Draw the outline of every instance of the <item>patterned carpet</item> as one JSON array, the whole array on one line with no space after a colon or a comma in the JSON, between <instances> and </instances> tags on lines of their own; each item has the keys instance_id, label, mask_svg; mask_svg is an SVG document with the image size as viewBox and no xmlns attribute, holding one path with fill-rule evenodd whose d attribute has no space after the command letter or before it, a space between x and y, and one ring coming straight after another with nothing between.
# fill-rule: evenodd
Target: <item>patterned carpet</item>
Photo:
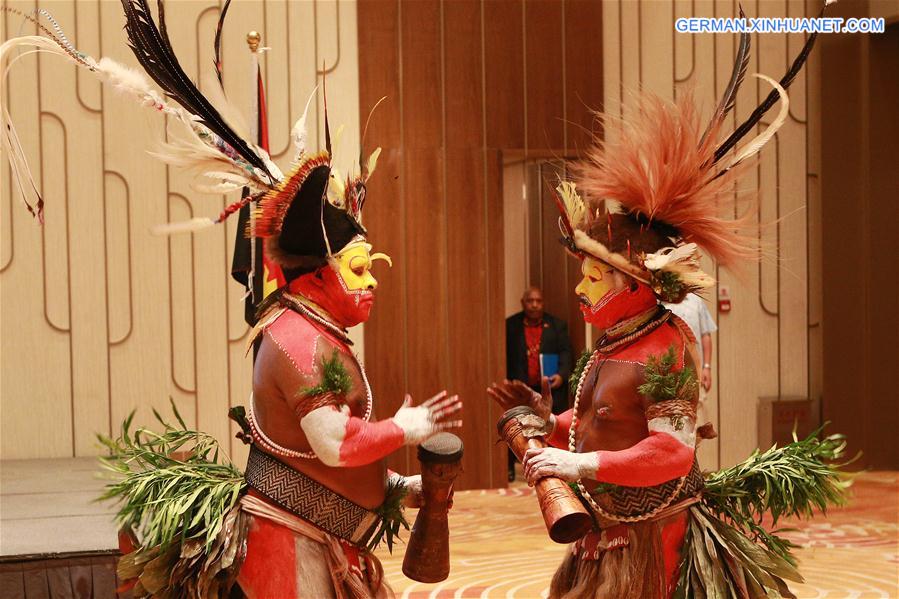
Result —
<instances>
[{"instance_id":1,"label":"patterned carpet","mask_svg":"<svg viewBox=\"0 0 899 599\"><path fill-rule=\"evenodd\" d=\"M479 597L530 598L545 596L549 581L566 548L549 541L532 490L520 483L507 490L457 492L450 518L452 561L450 578L440 584L421 584L405 578L401 571L404 548L401 544L392 556L379 550L387 579L399 597L411 599L438 599ZM899 598L899 473L865 473L856 480L849 505L809 522L784 524L798 528L786 536L802 547L798 552L805 583L791 586L800 598L857 599ZM414 509L406 514L411 524L415 515Z\"/></svg>"}]
</instances>

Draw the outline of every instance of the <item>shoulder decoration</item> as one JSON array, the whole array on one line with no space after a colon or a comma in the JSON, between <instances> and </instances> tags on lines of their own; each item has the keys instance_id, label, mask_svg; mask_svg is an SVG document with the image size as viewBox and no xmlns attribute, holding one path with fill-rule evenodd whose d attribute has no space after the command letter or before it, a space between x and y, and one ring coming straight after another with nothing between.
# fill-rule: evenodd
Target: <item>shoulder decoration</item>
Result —
<instances>
[{"instance_id":1,"label":"shoulder decoration","mask_svg":"<svg viewBox=\"0 0 899 599\"><path fill-rule=\"evenodd\" d=\"M352 383L349 374L341 360L338 351L334 350L330 358L322 357L322 381L317 385L301 390L297 395L308 397L329 393L340 396L345 395L352 389Z\"/></svg>"},{"instance_id":2,"label":"shoulder decoration","mask_svg":"<svg viewBox=\"0 0 899 599\"><path fill-rule=\"evenodd\" d=\"M568 382L569 387L569 391L572 396L576 395L579 385L580 380L590 359L593 352L587 348L580 356L576 362Z\"/></svg>"},{"instance_id":3,"label":"shoulder decoration","mask_svg":"<svg viewBox=\"0 0 899 599\"><path fill-rule=\"evenodd\" d=\"M671 345L664 355L649 355L644 372L646 382L638 386L638 392L656 403L675 400L686 401L693 401L699 388L695 372L690 366L676 370L677 360L675 346Z\"/></svg>"}]
</instances>

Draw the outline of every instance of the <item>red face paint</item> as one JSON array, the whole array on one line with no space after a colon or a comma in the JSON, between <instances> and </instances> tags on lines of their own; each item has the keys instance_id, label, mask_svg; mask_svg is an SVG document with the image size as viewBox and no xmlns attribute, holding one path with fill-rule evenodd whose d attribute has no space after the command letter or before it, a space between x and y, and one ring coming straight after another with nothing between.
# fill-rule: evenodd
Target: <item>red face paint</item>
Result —
<instances>
[{"instance_id":1,"label":"red face paint","mask_svg":"<svg viewBox=\"0 0 899 599\"><path fill-rule=\"evenodd\" d=\"M604 330L621 321L646 311L657 303L656 296L650 287L642 283L634 282L635 288L631 286L616 290L610 290L594 305L581 304L580 308L584 316L584 320L588 323Z\"/></svg>"},{"instance_id":2,"label":"red face paint","mask_svg":"<svg viewBox=\"0 0 899 599\"><path fill-rule=\"evenodd\" d=\"M343 327L348 328L366 321L369 317L374 299L374 293L370 290L349 290L343 282L340 276L332 266L326 265L314 272L301 276L291 282L289 290L302 295L321 307Z\"/></svg>"}]
</instances>

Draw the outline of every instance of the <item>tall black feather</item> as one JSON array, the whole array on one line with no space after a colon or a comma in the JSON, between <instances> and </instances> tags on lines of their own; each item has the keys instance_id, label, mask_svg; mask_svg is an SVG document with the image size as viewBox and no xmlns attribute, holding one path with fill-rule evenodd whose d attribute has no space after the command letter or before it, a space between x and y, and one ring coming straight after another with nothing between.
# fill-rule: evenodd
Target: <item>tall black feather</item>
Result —
<instances>
[{"instance_id":1,"label":"tall black feather","mask_svg":"<svg viewBox=\"0 0 899 599\"><path fill-rule=\"evenodd\" d=\"M273 181L275 180L261 157L253 151L245 141L225 123L223 118L187 76L177 60L165 31L163 4L162 0L158 0L160 19L160 29L156 24L145 0L121 0L126 18L125 28L128 35L129 45L140 64L151 78L164 90L166 94L199 118L200 122L217 135L248 163L264 172Z\"/></svg>"},{"instance_id":2,"label":"tall black feather","mask_svg":"<svg viewBox=\"0 0 899 599\"><path fill-rule=\"evenodd\" d=\"M779 100L780 96L778 90L773 90L766 98L763 103L758 106L744 123L743 123L716 149L713 164L717 163L728 152L759 122L762 117ZM787 89L801 70L814 46L817 36L817 32L813 32L809 37L789 69L779 82L783 89ZM819 20L823 16L827 5L825 4L821 9L818 15Z\"/></svg>"},{"instance_id":3,"label":"tall black feather","mask_svg":"<svg viewBox=\"0 0 899 599\"><path fill-rule=\"evenodd\" d=\"M715 130L734 106L737 93L744 79L749 64L751 45L751 35L744 31L741 35L730 80L722 96L716 111L701 139L700 146L704 144L707 136ZM745 13L740 5L739 14L741 19L745 19Z\"/></svg>"},{"instance_id":4,"label":"tall black feather","mask_svg":"<svg viewBox=\"0 0 899 599\"><path fill-rule=\"evenodd\" d=\"M166 48L170 53L174 54L174 52L167 34L167 30L165 20L164 0L157 0L157 10L159 17L159 26L162 40ZM147 13L149 16L149 9Z\"/></svg>"},{"instance_id":5,"label":"tall black feather","mask_svg":"<svg viewBox=\"0 0 899 599\"><path fill-rule=\"evenodd\" d=\"M221 37L224 23L231 1L232 0L226 0L224 5L221 11L217 25L214 41L214 63L219 83L223 85L223 76L221 56Z\"/></svg>"},{"instance_id":6,"label":"tall black feather","mask_svg":"<svg viewBox=\"0 0 899 599\"><path fill-rule=\"evenodd\" d=\"M323 98L324 124L325 132L326 150L330 156L332 153L331 140L331 136L328 118L327 98L326 81L326 69L325 64L323 61L322 70L322 82Z\"/></svg>"}]
</instances>

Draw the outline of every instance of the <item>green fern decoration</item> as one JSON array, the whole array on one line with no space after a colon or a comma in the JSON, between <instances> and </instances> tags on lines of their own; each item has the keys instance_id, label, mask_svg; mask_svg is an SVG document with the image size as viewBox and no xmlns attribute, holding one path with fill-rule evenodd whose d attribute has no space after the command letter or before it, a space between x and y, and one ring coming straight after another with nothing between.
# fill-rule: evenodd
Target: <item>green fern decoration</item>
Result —
<instances>
[{"instance_id":1,"label":"green fern decoration","mask_svg":"<svg viewBox=\"0 0 899 599\"><path fill-rule=\"evenodd\" d=\"M394 541L398 538L400 527L408 531L410 526L404 515L403 501L409 491L401 477L392 477L388 480L385 500L375 511L381 518L379 527L367 546L370 551L374 551L382 541L386 542L388 550L392 555Z\"/></svg>"},{"instance_id":2,"label":"green fern decoration","mask_svg":"<svg viewBox=\"0 0 899 599\"><path fill-rule=\"evenodd\" d=\"M778 521L785 517L809 518L818 510L825 512L828 507L844 505L846 501L846 490L852 483L852 478L838 469L852 462L834 463L843 458L846 445L845 437L837 434L818 439L823 426L803 440L797 440L781 448L774 446L763 452L757 450L745 461L733 467L706 475L703 503L712 512L730 522L750 537L763 542L770 550L794 565L796 560L790 554L795 545L777 534L791 529L776 529ZM768 531L760 525L765 514L770 515L772 531Z\"/></svg>"},{"instance_id":3,"label":"green fern decoration","mask_svg":"<svg viewBox=\"0 0 899 599\"><path fill-rule=\"evenodd\" d=\"M585 368L592 354L592 351L588 349L582 353L576 362L572 373L568 380L569 392L573 397L576 393L579 382Z\"/></svg>"},{"instance_id":4,"label":"green fern decoration","mask_svg":"<svg viewBox=\"0 0 899 599\"><path fill-rule=\"evenodd\" d=\"M180 542L189 539L202 539L208 550L221 529L225 516L236 504L245 485L242 473L225 457L221 462L218 442L206 433L189 430L172 400L171 406L179 426L174 426L163 419L157 411L152 410L164 432L158 433L143 427L131 432L134 411L123 422L120 435L115 439L98 434L97 438L109 453L99 458L103 467L113 473L116 480L108 484L99 501L113 500L121 504L116 516L117 523L141 531L141 547L168 546L174 541Z\"/></svg>"},{"instance_id":5,"label":"green fern decoration","mask_svg":"<svg viewBox=\"0 0 899 599\"><path fill-rule=\"evenodd\" d=\"M689 367L685 367L678 371L671 372L676 364L675 346L672 344L663 356L649 356L645 368L645 376L646 382L638 387L638 392L656 402L678 399L691 401L695 396L698 386L695 371Z\"/></svg>"},{"instance_id":6,"label":"green fern decoration","mask_svg":"<svg viewBox=\"0 0 899 599\"><path fill-rule=\"evenodd\" d=\"M309 397L326 393L333 393L337 395L344 395L348 393L352 387L352 381L340 357L338 350L334 350L330 358L322 357L322 363L323 375L322 380L319 384L300 391L299 395Z\"/></svg>"},{"instance_id":7,"label":"green fern decoration","mask_svg":"<svg viewBox=\"0 0 899 599\"><path fill-rule=\"evenodd\" d=\"M652 286L654 291L666 302L673 301L675 302L683 299L687 292L686 287L681 280L678 274L670 271L660 271L652 274Z\"/></svg>"}]
</instances>

